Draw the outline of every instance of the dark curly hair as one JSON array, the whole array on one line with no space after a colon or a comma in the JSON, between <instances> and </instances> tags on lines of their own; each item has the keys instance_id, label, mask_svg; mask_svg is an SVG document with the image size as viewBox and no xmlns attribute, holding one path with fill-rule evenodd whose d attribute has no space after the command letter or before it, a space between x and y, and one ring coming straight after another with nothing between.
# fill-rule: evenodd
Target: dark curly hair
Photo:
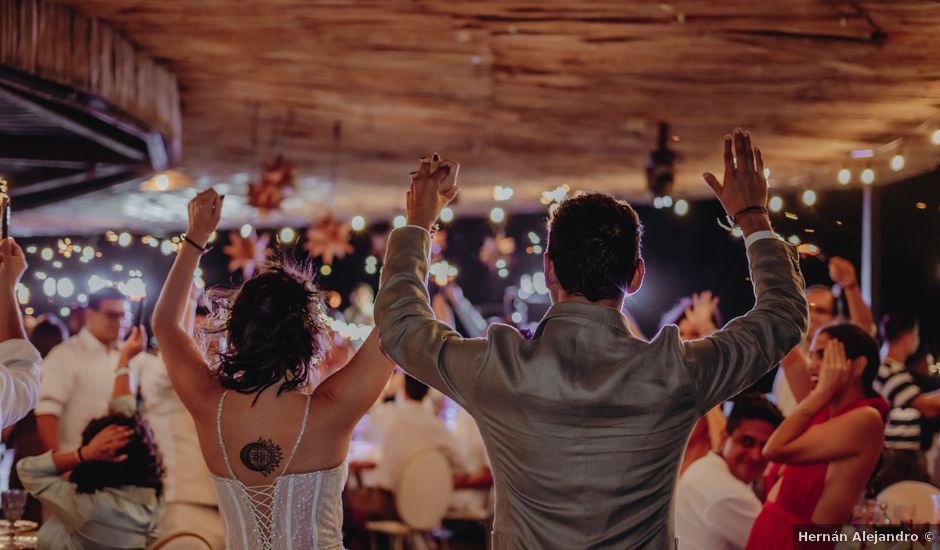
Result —
<instances>
[{"instance_id":1,"label":"dark curly hair","mask_svg":"<svg viewBox=\"0 0 940 550\"><path fill-rule=\"evenodd\" d=\"M118 454L127 454L127 459L121 462L85 462L72 469L70 480L76 484L78 493L92 493L107 487L133 486L154 488L158 496L163 492L164 465L152 431L147 421L137 414L131 417L113 414L90 421L82 433L82 446L86 445L101 431L111 425L119 425L135 430L126 446L119 450Z\"/></svg>"},{"instance_id":2,"label":"dark curly hair","mask_svg":"<svg viewBox=\"0 0 940 550\"><path fill-rule=\"evenodd\" d=\"M566 292L584 296L591 301L616 298L623 294L635 273L640 256L642 226L635 210L627 203L599 193L579 193L560 202L548 221L548 256L552 260L557 278Z\"/></svg>"},{"instance_id":3,"label":"dark curly hair","mask_svg":"<svg viewBox=\"0 0 940 550\"><path fill-rule=\"evenodd\" d=\"M217 366L215 372L223 387L244 394L257 394L279 383L278 395L285 391L302 389L330 349L331 341L323 316L326 310L325 295L315 284L312 264L282 257L267 265L256 275L234 289L209 291L211 313L204 334L224 335L226 342L217 353Z\"/></svg>"},{"instance_id":4,"label":"dark curly hair","mask_svg":"<svg viewBox=\"0 0 940 550\"><path fill-rule=\"evenodd\" d=\"M781 424L784 418L777 406L772 403L760 394L755 392L744 392L733 399L733 407L726 423L726 433L730 435L739 427L744 420L761 420L771 425L776 429Z\"/></svg>"}]
</instances>

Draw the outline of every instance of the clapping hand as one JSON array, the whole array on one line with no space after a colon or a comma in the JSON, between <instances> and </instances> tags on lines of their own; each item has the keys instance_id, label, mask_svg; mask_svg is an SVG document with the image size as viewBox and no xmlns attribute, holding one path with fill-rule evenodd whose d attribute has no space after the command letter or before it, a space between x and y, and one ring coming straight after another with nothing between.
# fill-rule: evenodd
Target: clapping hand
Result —
<instances>
[{"instance_id":1,"label":"clapping hand","mask_svg":"<svg viewBox=\"0 0 940 550\"><path fill-rule=\"evenodd\" d=\"M0 285L13 290L28 267L23 251L12 238L5 238L0 245Z\"/></svg>"},{"instance_id":2,"label":"clapping hand","mask_svg":"<svg viewBox=\"0 0 940 550\"><path fill-rule=\"evenodd\" d=\"M201 246L205 246L209 238L219 225L224 196L220 196L211 188L201 192L188 203L189 226L187 236Z\"/></svg>"},{"instance_id":3,"label":"clapping hand","mask_svg":"<svg viewBox=\"0 0 940 550\"><path fill-rule=\"evenodd\" d=\"M120 450L124 448L130 441L134 433L132 428L116 424L111 424L103 429L94 436L89 443L81 448L81 456L84 461L95 461L115 463L122 462L128 458L128 454L119 454Z\"/></svg>"},{"instance_id":4,"label":"clapping hand","mask_svg":"<svg viewBox=\"0 0 940 550\"><path fill-rule=\"evenodd\" d=\"M440 185L450 172L452 165L456 167L456 163L441 164L436 171L431 172L431 165L432 161L436 164L440 162L440 157L436 152L432 158L421 159L421 164L418 171L412 173L412 179L410 189L407 194L407 223L429 229L433 226L440 214L441 210L457 196L460 188L456 186L446 191L441 192Z\"/></svg>"},{"instance_id":5,"label":"clapping hand","mask_svg":"<svg viewBox=\"0 0 940 550\"><path fill-rule=\"evenodd\" d=\"M767 202L768 192L768 184L764 175L764 166L760 149L752 146L749 134L740 128L735 128L733 135L724 136L724 173L722 183L712 174L706 172L703 176L706 182L711 188L729 216L735 216L748 207L764 208ZM765 217L766 213L755 212Z\"/></svg>"}]
</instances>

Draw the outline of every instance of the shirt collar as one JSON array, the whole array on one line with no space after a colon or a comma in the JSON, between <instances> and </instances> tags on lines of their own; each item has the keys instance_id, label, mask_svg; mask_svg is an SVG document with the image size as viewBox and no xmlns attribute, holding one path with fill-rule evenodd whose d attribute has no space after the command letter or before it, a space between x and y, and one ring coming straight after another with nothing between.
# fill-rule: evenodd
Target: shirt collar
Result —
<instances>
[{"instance_id":1,"label":"shirt collar","mask_svg":"<svg viewBox=\"0 0 940 550\"><path fill-rule=\"evenodd\" d=\"M116 346L109 347L104 344L93 335L87 326L82 328L76 337L88 351L103 351L107 353L116 350Z\"/></svg>"},{"instance_id":2,"label":"shirt collar","mask_svg":"<svg viewBox=\"0 0 940 550\"><path fill-rule=\"evenodd\" d=\"M536 335L540 334L548 320L555 318L579 318L613 327L632 335L625 317L619 310L603 305L579 302L562 302L553 305L544 316L536 331Z\"/></svg>"}]
</instances>

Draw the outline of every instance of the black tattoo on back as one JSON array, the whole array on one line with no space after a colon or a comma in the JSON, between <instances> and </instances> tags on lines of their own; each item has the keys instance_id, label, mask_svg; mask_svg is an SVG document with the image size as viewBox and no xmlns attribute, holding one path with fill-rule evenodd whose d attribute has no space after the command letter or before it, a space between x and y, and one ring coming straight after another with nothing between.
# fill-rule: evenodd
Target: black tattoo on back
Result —
<instances>
[{"instance_id":1,"label":"black tattoo on back","mask_svg":"<svg viewBox=\"0 0 940 550\"><path fill-rule=\"evenodd\" d=\"M260 472L263 476L267 476L274 472L282 460L282 454L281 447L275 443L270 439L259 437L258 441L247 444L243 447L240 453L240 457L243 464L248 468L254 471Z\"/></svg>"}]
</instances>

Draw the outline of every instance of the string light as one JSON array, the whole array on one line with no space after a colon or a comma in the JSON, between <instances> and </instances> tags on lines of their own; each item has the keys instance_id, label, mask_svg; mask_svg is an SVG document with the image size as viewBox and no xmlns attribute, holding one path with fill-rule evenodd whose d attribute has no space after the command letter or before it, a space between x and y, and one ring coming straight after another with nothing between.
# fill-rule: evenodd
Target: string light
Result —
<instances>
[{"instance_id":1,"label":"string light","mask_svg":"<svg viewBox=\"0 0 940 550\"><path fill-rule=\"evenodd\" d=\"M807 206L812 206L816 204L817 198L815 191L811 190L806 190L802 195L802 202Z\"/></svg>"},{"instance_id":2,"label":"string light","mask_svg":"<svg viewBox=\"0 0 940 550\"><path fill-rule=\"evenodd\" d=\"M446 223L453 221L454 217L454 211L450 207L446 207L441 211L440 218L441 222Z\"/></svg>"},{"instance_id":3,"label":"string light","mask_svg":"<svg viewBox=\"0 0 940 550\"><path fill-rule=\"evenodd\" d=\"M366 225L366 219L362 216L356 216L351 219L350 225L353 231L361 231L365 229Z\"/></svg>"},{"instance_id":4,"label":"string light","mask_svg":"<svg viewBox=\"0 0 940 550\"><path fill-rule=\"evenodd\" d=\"M931 141L933 145L940 145L940 129L938 129L933 131L931 135Z\"/></svg>"},{"instance_id":5,"label":"string light","mask_svg":"<svg viewBox=\"0 0 940 550\"><path fill-rule=\"evenodd\" d=\"M282 243L289 244L293 242L296 238L296 233L293 228L288 227L284 227L279 231L278 236L278 240Z\"/></svg>"},{"instance_id":6,"label":"string light","mask_svg":"<svg viewBox=\"0 0 940 550\"><path fill-rule=\"evenodd\" d=\"M892 158L890 162L890 166L891 170L897 172L903 170L905 163L905 157L900 153L896 153Z\"/></svg>"},{"instance_id":7,"label":"string light","mask_svg":"<svg viewBox=\"0 0 940 550\"><path fill-rule=\"evenodd\" d=\"M47 277L43 282L43 292L46 296L51 297L55 296L57 292L57 282L55 278L51 277Z\"/></svg>"},{"instance_id":8,"label":"string light","mask_svg":"<svg viewBox=\"0 0 940 550\"><path fill-rule=\"evenodd\" d=\"M866 167L862 172L860 176L860 180L863 184L867 185L871 185L875 180L875 174L874 170L870 167Z\"/></svg>"},{"instance_id":9,"label":"string light","mask_svg":"<svg viewBox=\"0 0 940 550\"><path fill-rule=\"evenodd\" d=\"M64 298L68 298L72 296L75 290L73 282L67 277L63 277L57 281L57 291L58 295Z\"/></svg>"},{"instance_id":10,"label":"string light","mask_svg":"<svg viewBox=\"0 0 940 550\"><path fill-rule=\"evenodd\" d=\"M51 248L45 247L47 248L43 248L40 254L41 258L46 261L50 261L53 257L53 251Z\"/></svg>"},{"instance_id":11,"label":"string light","mask_svg":"<svg viewBox=\"0 0 940 550\"><path fill-rule=\"evenodd\" d=\"M687 214L689 210L689 205L687 201L683 199L679 199L681 200L676 201L674 209L676 214L680 216L683 216Z\"/></svg>"},{"instance_id":12,"label":"string light","mask_svg":"<svg viewBox=\"0 0 940 550\"><path fill-rule=\"evenodd\" d=\"M671 196L667 195L666 195L662 197L662 206L665 208L669 208L673 206L673 200Z\"/></svg>"},{"instance_id":13,"label":"string light","mask_svg":"<svg viewBox=\"0 0 940 550\"><path fill-rule=\"evenodd\" d=\"M765 180L769 180L771 175L771 171L769 167L765 167L763 172Z\"/></svg>"},{"instance_id":14,"label":"string light","mask_svg":"<svg viewBox=\"0 0 940 550\"><path fill-rule=\"evenodd\" d=\"M406 218L402 215L399 215L394 218L393 223L393 227L395 228L399 228L404 226L407 222Z\"/></svg>"},{"instance_id":15,"label":"string light","mask_svg":"<svg viewBox=\"0 0 940 550\"><path fill-rule=\"evenodd\" d=\"M119 246L124 247L129 246L132 242L132 237L128 232L123 232L118 236L118 241Z\"/></svg>"},{"instance_id":16,"label":"string light","mask_svg":"<svg viewBox=\"0 0 940 550\"><path fill-rule=\"evenodd\" d=\"M505 216L505 212L502 208L496 207L490 211L489 218L493 223L501 223L505 220L506 214Z\"/></svg>"},{"instance_id":17,"label":"string light","mask_svg":"<svg viewBox=\"0 0 940 550\"><path fill-rule=\"evenodd\" d=\"M503 268L498 270L498 275L500 278L504 278L508 277L509 273L508 269Z\"/></svg>"},{"instance_id":18,"label":"string light","mask_svg":"<svg viewBox=\"0 0 940 550\"><path fill-rule=\"evenodd\" d=\"M782 197L778 196L772 196L768 202L768 209L772 212L778 212L782 210L783 206L783 201Z\"/></svg>"},{"instance_id":19,"label":"string light","mask_svg":"<svg viewBox=\"0 0 940 550\"><path fill-rule=\"evenodd\" d=\"M253 229L251 225L246 223L240 229L240 235L243 239L247 239L252 233Z\"/></svg>"},{"instance_id":20,"label":"string light","mask_svg":"<svg viewBox=\"0 0 940 550\"><path fill-rule=\"evenodd\" d=\"M174 253L178 250L178 245L174 243L170 240L165 240L160 244L160 248L162 255L168 256Z\"/></svg>"},{"instance_id":21,"label":"string light","mask_svg":"<svg viewBox=\"0 0 940 550\"><path fill-rule=\"evenodd\" d=\"M325 264L321 266L320 270L320 274L323 276L330 276L332 273L332 268L329 264Z\"/></svg>"},{"instance_id":22,"label":"string light","mask_svg":"<svg viewBox=\"0 0 940 550\"><path fill-rule=\"evenodd\" d=\"M655 209L659 209L663 208L663 198L658 196L654 198L652 204Z\"/></svg>"},{"instance_id":23,"label":"string light","mask_svg":"<svg viewBox=\"0 0 940 550\"><path fill-rule=\"evenodd\" d=\"M66 318L70 315L71 311L69 307L61 307L59 311L61 317Z\"/></svg>"},{"instance_id":24,"label":"string light","mask_svg":"<svg viewBox=\"0 0 940 550\"><path fill-rule=\"evenodd\" d=\"M795 246L799 245L801 242L800 238L796 234L789 236L787 239L788 242Z\"/></svg>"},{"instance_id":25,"label":"string light","mask_svg":"<svg viewBox=\"0 0 940 550\"><path fill-rule=\"evenodd\" d=\"M499 201L507 201L513 196L514 192L512 188L508 187L499 186L495 186L493 193L494 200Z\"/></svg>"},{"instance_id":26,"label":"string light","mask_svg":"<svg viewBox=\"0 0 940 550\"><path fill-rule=\"evenodd\" d=\"M837 179L838 183L842 185L846 185L850 183L852 176L851 171L847 168L843 168L838 172Z\"/></svg>"}]
</instances>

